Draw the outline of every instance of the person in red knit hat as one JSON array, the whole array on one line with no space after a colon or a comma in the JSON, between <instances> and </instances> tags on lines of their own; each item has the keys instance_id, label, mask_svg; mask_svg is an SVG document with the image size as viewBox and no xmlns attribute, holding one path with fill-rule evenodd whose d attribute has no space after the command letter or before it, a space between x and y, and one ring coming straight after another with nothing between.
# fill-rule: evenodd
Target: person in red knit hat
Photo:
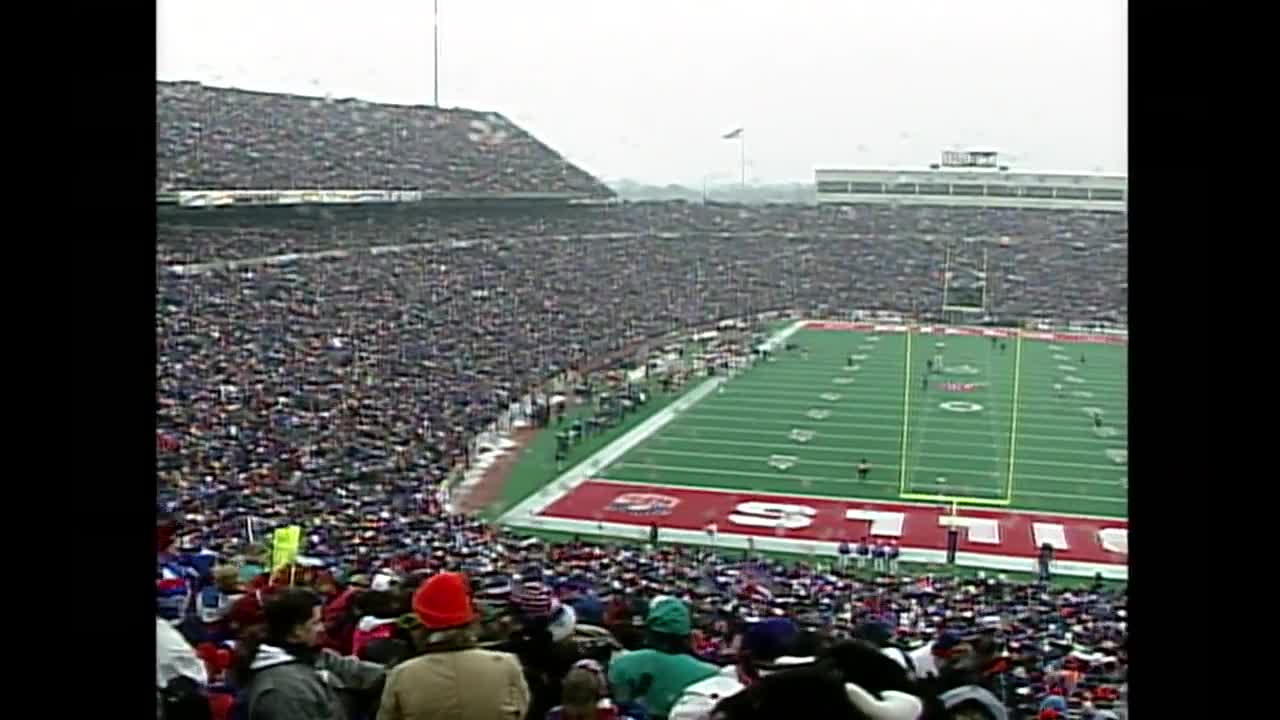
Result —
<instances>
[{"instance_id":1,"label":"person in red knit hat","mask_svg":"<svg viewBox=\"0 0 1280 720\"><path fill-rule=\"evenodd\" d=\"M464 717L470 720L521 720L529 709L530 693L517 656L477 648L479 620L467 579L459 573L441 572L427 579L412 596L412 608L424 632L422 654L397 666L389 672L377 720L429 720Z\"/></svg>"}]
</instances>

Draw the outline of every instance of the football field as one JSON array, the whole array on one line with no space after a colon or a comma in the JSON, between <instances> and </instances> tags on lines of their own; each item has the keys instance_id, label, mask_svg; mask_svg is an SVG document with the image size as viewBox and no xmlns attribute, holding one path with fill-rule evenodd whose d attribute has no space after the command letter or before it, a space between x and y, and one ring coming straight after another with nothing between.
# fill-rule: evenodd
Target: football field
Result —
<instances>
[{"instance_id":1,"label":"football field","mask_svg":"<svg viewBox=\"0 0 1280 720\"><path fill-rule=\"evenodd\" d=\"M612 456L591 460L583 472L588 481L539 511L543 517L647 525L651 520L673 528L764 531L781 540L815 540L830 545L854 535L886 536L937 555L948 524L967 529L959 550L1021 558L1019 567L1045 543L1055 546L1059 558L1075 558L1090 566L1124 563L1127 552L1127 347L1119 338L963 328L811 322L799 326L767 359L729 379L716 380Z\"/></svg>"},{"instance_id":2,"label":"football field","mask_svg":"<svg viewBox=\"0 0 1280 720\"><path fill-rule=\"evenodd\" d=\"M802 329L790 339L802 349L777 351L773 362L765 362L730 381L621 458L602 477L625 481L880 499L936 500L1119 517L1127 515L1127 404L1125 347L1116 345L1073 345L1024 340L1005 339L991 340L982 336L884 334ZM942 372L927 373L925 364L941 357ZM865 460L870 467L865 480L857 479L856 466ZM1103 427L1094 427L1093 412L1102 414Z\"/></svg>"}]
</instances>

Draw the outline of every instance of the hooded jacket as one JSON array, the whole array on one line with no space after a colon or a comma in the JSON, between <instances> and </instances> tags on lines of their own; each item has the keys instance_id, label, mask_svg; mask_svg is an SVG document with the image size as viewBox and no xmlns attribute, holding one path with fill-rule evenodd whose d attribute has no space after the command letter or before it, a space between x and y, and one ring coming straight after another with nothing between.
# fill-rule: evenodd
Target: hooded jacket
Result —
<instances>
[{"instance_id":1,"label":"hooded jacket","mask_svg":"<svg viewBox=\"0 0 1280 720\"><path fill-rule=\"evenodd\" d=\"M251 667L253 675L247 689L248 716L252 720L346 720L347 716L339 691L344 689L361 690L372 689L385 676L385 670L382 666L339 655L327 649L318 652L313 663L306 662L281 648L265 644L260 646Z\"/></svg>"}]
</instances>

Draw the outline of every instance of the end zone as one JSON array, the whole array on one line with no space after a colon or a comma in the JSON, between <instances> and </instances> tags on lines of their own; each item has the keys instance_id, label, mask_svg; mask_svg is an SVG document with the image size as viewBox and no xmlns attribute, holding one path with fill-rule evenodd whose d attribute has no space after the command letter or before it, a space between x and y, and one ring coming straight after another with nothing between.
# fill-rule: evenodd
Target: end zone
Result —
<instances>
[{"instance_id":1,"label":"end zone","mask_svg":"<svg viewBox=\"0 0 1280 720\"><path fill-rule=\"evenodd\" d=\"M1003 338L1012 338L1020 334L1024 340L1038 340L1077 344L1081 343L1090 344L1128 345L1127 335L1113 335L1073 332L1066 333L1022 330L1007 328L937 326L922 325L913 328L917 333L927 335L933 334L947 336L973 336ZM907 331L908 326L904 324L893 324L839 321L805 321L801 327L808 330L863 332L902 333Z\"/></svg>"},{"instance_id":2,"label":"end zone","mask_svg":"<svg viewBox=\"0 0 1280 720\"><path fill-rule=\"evenodd\" d=\"M1019 572L1036 572L1039 547L1047 542L1055 547L1055 573L1090 577L1097 573L1109 579L1127 580L1128 520L971 509L954 518L937 506L649 485L590 478L561 495L533 515L515 519L509 524L535 529L591 535L623 536L645 542L651 523L658 523L667 541L745 549L751 539L759 550L835 556L841 539L855 541L864 536L899 541L904 562L945 563L948 526L954 525L961 530L956 565ZM713 538L709 526L717 528Z\"/></svg>"}]
</instances>

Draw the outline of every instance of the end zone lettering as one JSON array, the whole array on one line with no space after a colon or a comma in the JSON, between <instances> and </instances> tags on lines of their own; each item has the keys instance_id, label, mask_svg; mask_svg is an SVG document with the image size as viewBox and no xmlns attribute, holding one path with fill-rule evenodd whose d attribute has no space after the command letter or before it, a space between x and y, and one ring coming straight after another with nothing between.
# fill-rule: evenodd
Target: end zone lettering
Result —
<instances>
[{"instance_id":1,"label":"end zone lettering","mask_svg":"<svg viewBox=\"0 0 1280 720\"><path fill-rule=\"evenodd\" d=\"M1022 335L1023 339L1078 344L1128 345L1128 336L1072 332L1024 331ZM901 333L907 331L908 326L900 324L878 324L866 322L826 321L805 321L801 327L808 330L867 332L886 332ZM938 334L950 336L975 336L1014 339L1017 331L995 328L967 327L946 327L925 325L912 328L913 332L923 335Z\"/></svg>"},{"instance_id":2,"label":"end zone lettering","mask_svg":"<svg viewBox=\"0 0 1280 720\"><path fill-rule=\"evenodd\" d=\"M700 531L712 522L724 533L777 537L782 532L786 538L802 541L830 541L867 536L897 539L904 548L946 550L947 530L954 525L960 532L960 551L1029 559L1038 558L1041 545L1052 544L1058 559L1113 565L1128 564L1128 523L1126 519L966 508L954 519L945 508L926 504L914 504L670 487L652 488L636 483L590 480L554 501L537 515L543 518L646 525L653 514L663 514L662 527Z\"/></svg>"}]
</instances>

